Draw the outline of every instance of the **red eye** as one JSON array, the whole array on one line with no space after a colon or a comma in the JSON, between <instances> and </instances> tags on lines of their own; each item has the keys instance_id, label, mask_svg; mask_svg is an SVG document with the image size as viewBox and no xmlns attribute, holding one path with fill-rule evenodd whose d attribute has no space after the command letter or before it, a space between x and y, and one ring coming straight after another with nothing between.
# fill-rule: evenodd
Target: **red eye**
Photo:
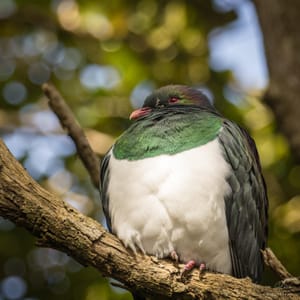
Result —
<instances>
[{"instance_id":1,"label":"red eye","mask_svg":"<svg viewBox=\"0 0 300 300\"><path fill-rule=\"evenodd\" d=\"M168 102L171 103L175 103L179 101L179 98L175 97L171 97Z\"/></svg>"}]
</instances>

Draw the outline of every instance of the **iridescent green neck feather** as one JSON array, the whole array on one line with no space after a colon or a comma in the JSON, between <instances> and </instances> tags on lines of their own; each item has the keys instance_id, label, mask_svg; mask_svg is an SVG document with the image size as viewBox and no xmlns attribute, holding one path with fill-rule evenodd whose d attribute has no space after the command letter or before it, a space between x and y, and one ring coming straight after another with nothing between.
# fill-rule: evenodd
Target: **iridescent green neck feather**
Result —
<instances>
[{"instance_id":1,"label":"iridescent green neck feather","mask_svg":"<svg viewBox=\"0 0 300 300\"><path fill-rule=\"evenodd\" d=\"M171 155L199 146L203 145L216 138L223 122L221 117L209 111L201 111L198 109L191 109L187 113L186 108L169 111L162 109L144 118L138 120L130 126L123 135L122 134L113 147L113 154L118 159L137 160L164 154Z\"/></svg>"}]
</instances>

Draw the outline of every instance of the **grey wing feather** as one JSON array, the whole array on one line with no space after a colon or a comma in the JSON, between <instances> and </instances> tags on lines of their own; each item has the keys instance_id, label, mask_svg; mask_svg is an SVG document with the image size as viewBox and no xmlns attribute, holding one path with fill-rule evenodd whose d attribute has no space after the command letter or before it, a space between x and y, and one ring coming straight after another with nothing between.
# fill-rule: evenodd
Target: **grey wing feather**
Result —
<instances>
[{"instance_id":1,"label":"grey wing feather","mask_svg":"<svg viewBox=\"0 0 300 300\"><path fill-rule=\"evenodd\" d=\"M232 171L227 181L231 188L232 193L225 197L226 216L230 243L230 250L232 265L232 272L235 277L244 277L249 276L254 282L260 282L263 269L263 261L261 249L265 249L267 236L267 217L268 203L265 183L261 171L257 150L254 142L245 130L230 121L225 120L221 131L219 135L219 140L222 146L225 159L231 165Z\"/></svg>"},{"instance_id":2,"label":"grey wing feather","mask_svg":"<svg viewBox=\"0 0 300 300\"><path fill-rule=\"evenodd\" d=\"M109 197L107 189L108 189L109 179L109 165L110 155L111 157L110 150L105 156L101 162L100 171L100 196L102 204L103 210L106 220L108 228L111 233L112 230L111 225L111 221L109 211Z\"/></svg>"}]
</instances>

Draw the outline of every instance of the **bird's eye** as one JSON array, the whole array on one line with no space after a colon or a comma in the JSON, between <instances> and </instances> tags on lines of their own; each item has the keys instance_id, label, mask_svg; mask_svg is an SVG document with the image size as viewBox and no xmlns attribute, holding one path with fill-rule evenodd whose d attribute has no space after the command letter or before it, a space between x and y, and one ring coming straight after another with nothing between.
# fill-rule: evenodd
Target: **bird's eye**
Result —
<instances>
[{"instance_id":1,"label":"bird's eye","mask_svg":"<svg viewBox=\"0 0 300 300\"><path fill-rule=\"evenodd\" d=\"M170 97L168 101L170 104L175 103L179 101L179 98L175 96L171 96L173 97Z\"/></svg>"}]
</instances>

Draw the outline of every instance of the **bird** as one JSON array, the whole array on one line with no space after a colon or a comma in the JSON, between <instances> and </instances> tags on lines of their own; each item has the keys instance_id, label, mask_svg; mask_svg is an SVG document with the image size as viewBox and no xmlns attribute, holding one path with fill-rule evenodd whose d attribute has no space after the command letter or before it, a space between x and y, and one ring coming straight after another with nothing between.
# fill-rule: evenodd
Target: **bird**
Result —
<instances>
[{"instance_id":1,"label":"bird","mask_svg":"<svg viewBox=\"0 0 300 300\"><path fill-rule=\"evenodd\" d=\"M133 111L130 116L132 122L128 129L118 138L102 160L100 175L100 195L108 229L120 239L126 247L135 252L140 252L160 258L170 257L185 264L186 269L196 266L203 266L210 271L229 274L237 278L250 277L253 282L261 282L263 270L263 261L262 252L266 247L268 231L268 201L266 187L255 142L245 130L234 122L222 116L200 89L186 86L173 84L162 87L147 96L142 107Z\"/></svg>"}]
</instances>

